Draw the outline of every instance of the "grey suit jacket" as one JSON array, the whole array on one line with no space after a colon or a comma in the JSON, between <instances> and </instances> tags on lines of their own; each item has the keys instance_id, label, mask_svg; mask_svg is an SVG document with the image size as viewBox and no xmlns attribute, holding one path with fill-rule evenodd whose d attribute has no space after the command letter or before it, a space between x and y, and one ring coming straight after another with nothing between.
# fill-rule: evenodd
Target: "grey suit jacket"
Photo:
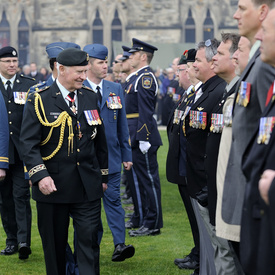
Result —
<instances>
[{"instance_id":1,"label":"grey suit jacket","mask_svg":"<svg viewBox=\"0 0 275 275\"><path fill-rule=\"evenodd\" d=\"M267 93L275 77L275 69L269 65L262 62L260 58L260 51L258 49L243 72L239 80L236 91L236 95L242 80L251 83L250 101L246 108L235 103L233 111L232 132L232 141L228 163L224 185L222 207L222 218L227 223L236 225L240 225L241 221L241 216L245 190L246 180L241 168L243 154L256 129L261 114L265 106L265 104Z\"/></svg>"}]
</instances>

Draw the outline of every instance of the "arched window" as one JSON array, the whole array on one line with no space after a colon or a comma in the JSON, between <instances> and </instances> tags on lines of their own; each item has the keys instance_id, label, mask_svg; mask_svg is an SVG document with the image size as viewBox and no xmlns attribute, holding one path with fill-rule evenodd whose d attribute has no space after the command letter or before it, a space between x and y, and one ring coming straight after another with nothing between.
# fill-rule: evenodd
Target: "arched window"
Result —
<instances>
[{"instance_id":1,"label":"arched window","mask_svg":"<svg viewBox=\"0 0 275 275\"><path fill-rule=\"evenodd\" d=\"M122 41L122 27L121 22L118 16L118 12L116 9L115 13L114 18L112 22L112 41Z\"/></svg>"},{"instance_id":2,"label":"arched window","mask_svg":"<svg viewBox=\"0 0 275 275\"><path fill-rule=\"evenodd\" d=\"M26 12L22 11L21 18L18 25L18 41L19 61L19 66L22 66L29 63L30 62L29 57L29 25L25 17L25 13Z\"/></svg>"},{"instance_id":3,"label":"arched window","mask_svg":"<svg viewBox=\"0 0 275 275\"><path fill-rule=\"evenodd\" d=\"M203 25L203 39L205 40L209 39L213 39L214 35L214 26L212 18L211 19L209 8L207 11L207 15Z\"/></svg>"},{"instance_id":4,"label":"arched window","mask_svg":"<svg viewBox=\"0 0 275 275\"><path fill-rule=\"evenodd\" d=\"M188 17L186 21L185 22L185 42L188 43L195 43L196 37L195 21L194 20L192 16L192 12L190 8L188 12Z\"/></svg>"},{"instance_id":5,"label":"arched window","mask_svg":"<svg viewBox=\"0 0 275 275\"><path fill-rule=\"evenodd\" d=\"M8 21L7 20L5 11L3 11L2 15L2 19L0 23L0 48L10 45L10 26Z\"/></svg>"},{"instance_id":6,"label":"arched window","mask_svg":"<svg viewBox=\"0 0 275 275\"><path fill-rule=\"evenodd\" d=\"M96 12L96 17L93 23L93 32L92 30L93 38L93 43L103 44L103 24L101 19L100 18L98 8Z\"/></svg>"}]
</instances>

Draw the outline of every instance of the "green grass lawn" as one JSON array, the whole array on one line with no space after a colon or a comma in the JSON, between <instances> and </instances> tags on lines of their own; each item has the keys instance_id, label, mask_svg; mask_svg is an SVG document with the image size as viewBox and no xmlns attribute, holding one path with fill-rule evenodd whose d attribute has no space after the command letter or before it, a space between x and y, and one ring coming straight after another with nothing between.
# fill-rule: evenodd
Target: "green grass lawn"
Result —
<instances>
[{"instance_id":1,"label":"green grass lawn","mask_svg":"<svg viewBox=\"0 0 275 275\"><path fill-rule=\"evenodd\" d=\"M165 275L176 274L191 274L192 270L181 270L173 264L174 259L182 256L188 254L193 246L193 240L188 220L185 209L176 185L167 182L165 174L165 167L167 151L167 138L166 131L162 130L160 132L162 137L163 143L158 152L159 169L162 191L162 202L164 225L160 235L147 237L130 238L126 232L126 244L131 244L135 246L136 252L134 257L123 262L114 263L110 260L114 249L111 232L107 225L104 210L102 212L102 217L104 228L104 235L101 243L100 264L101 275L107 274L114 275L118 274L122 275L167 274ZM36 217L36 209L34 201L32 200L33 217L32 228L32 254L29 259L23 261L18 259L18 254L10 256L0 256L0 275L32 275L45 274L45 269L43 253L40 237L38 231ZM0 249L5 248L5 235L1 222L0 229ZM70 227L70 244L72 241L72 227Z\"/></svg>"}]
</instances>

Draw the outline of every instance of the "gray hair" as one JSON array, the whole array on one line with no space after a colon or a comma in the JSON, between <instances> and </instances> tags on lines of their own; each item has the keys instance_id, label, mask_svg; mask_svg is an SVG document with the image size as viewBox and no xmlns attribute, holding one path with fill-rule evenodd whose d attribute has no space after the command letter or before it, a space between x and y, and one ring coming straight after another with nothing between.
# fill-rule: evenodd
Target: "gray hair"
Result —
<instances>
[{"instance_id":1,"label":"gray hair","mask_svg":"<svg viewBox=\"0 0 275 275\"><path fill-rule=\"evenodd\" d=\"M197 44L196 49L197 50L205 48L205 57L208 62L210 62L212 60L213 56L217 54L217 48L219 47L220 43L221 42L216 39L215 38L213 39L209 39L205 41L202 41Z\"/></svg>"}]
</instances>

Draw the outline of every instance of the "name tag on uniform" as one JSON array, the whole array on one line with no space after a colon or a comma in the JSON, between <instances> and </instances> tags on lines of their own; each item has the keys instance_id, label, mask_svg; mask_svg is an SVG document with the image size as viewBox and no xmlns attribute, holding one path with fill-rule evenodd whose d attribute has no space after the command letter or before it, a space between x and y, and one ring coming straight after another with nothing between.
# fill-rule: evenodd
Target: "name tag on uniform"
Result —
<instances>
[{"instance_id":1,"label":"name tag on uniform","mask_svg":"<svg viewBox=\"0 0 275 275\"><path fill-rule=\"evenodd\" d=\"M15 103L17 104L24 105L26 101L27 92L22 92L16 91L18 92L13 92L14 100Z\"/></svg>"},{"instance_id":2,"label":"name tag on uniform","mask_svg":"<svg viewBox=\"0 0 275 275\"><path fill-rule=\"evenodd\" d=\"M84 113L87 121L90 126L95 125L101 125L102 123L97 110L85 110Z\"/></svg>"}]
</instances>

